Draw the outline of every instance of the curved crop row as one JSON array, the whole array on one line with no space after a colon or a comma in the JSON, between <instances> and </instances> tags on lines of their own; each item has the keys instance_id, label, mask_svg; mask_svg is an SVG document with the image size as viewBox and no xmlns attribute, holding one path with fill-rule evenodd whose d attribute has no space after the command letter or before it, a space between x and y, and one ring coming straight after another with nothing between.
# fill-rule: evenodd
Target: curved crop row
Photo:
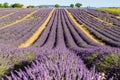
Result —
<instances>
[{"instance_id":1,"label":"curved crop row","mask_svg":"<svg viewBox=\"0 0 120 80\"><path fill-rule=\"evenodd\" d=\"M36 12L36 13L31 16L27 18L21 22L13 25L0 31L0 38L1 36L0 41L2 43L9 44L13 46L18 46L22 43L26 41L29 37L33 35L33 34L42 24L46 19L47 18L49 13L50 13L51 9L47 9L49 10L40 10Z\"/></svg>"},{"instance_id":2,"label":"curved crop row","mask_svg":"<svg viewBox=\"0 0 120 80\"><path fill-rule=\"evenodd\" d=\"M117 16L113 16L115 15L108 13L110 12L98 10L90 9L86 9L86 11L94 16L99 18L107 22L111 23L116 26L120 26L120 19L118 18L115 17Z\"/></svg>"},{"instance_id":3,"label":"curved crop row","mask_svg":"<svg viewBox=\"0 0 120 80\"><path fill-rule=\"evenodd\" d=\"M32 15L37 11L33 9L25 10L27 9L18 11L11 15L4 18L0 19L0 30L7 27L11 26L24 20Z\"/></svg>"},{"instance_id":4,"label":"curved crop row","mask_svg":"<svg viewBox=\"0 0 120 80\"><path fill-rule=\"evenodd\" d=\"M78 22L85 25L85 26L91 33L93 35L99 39L101 40L108 45L118 47L120 47L120 43L118 42L120 42L119 37L119 32L116 32L118 34L113 33L115 32L112 33L109 31L111 28L111 31L115 31L114 28L111 27L107 28L105 27L108 26L106 23L102 22L99 21L94 18L95 17L89 16L89 15L86 11L82 10L74 10L70 9L72 10L69 9L69 10L73 15ZM115 27L116 30L118 27ZM108 28L109 30L107 30Z\"/></svg>"},{"instance_id":5,"label":"curved crop row","mask_svg":"<svg viewBox=\"0 0 120 80\"><path fill-rule=\"evenodd\" d=\"M54 48L63 47L61 48L66 47L70 48L73 47L90 47L90 45L93 46L100 46L100 45L96 43L87 37L80 29L75 26L75 25L69 17L65 10L63 9L59 9L61 10L55 10L55 12L52 17L45 29L40 36L33 45L39 47Z\"/></svg>"}]
</instances>

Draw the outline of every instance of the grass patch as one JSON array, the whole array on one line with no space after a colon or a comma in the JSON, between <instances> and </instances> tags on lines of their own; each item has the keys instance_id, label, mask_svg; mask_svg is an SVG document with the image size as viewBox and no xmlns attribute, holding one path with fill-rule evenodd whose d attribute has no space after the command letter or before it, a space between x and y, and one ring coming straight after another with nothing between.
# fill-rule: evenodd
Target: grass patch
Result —
<instances>
[{"instance_id":1,"label":"grass patch","mask_svg":"<svg viewBox=\"0 0 120 80\"><path fill-rule=\"evenodd\" d=\"M0 57L0 61L1 59L0 64L0 78L3 77L5 76L3 75L9 75L10 73L10 71L17 70L21 68L22 70L24 66L29 65L32 61L33 60L35 59L35 55L31 52L25 52L21 54L22 55L16 54L14 53L8 56L7 55L3 56Z\"/></svg>"},{"instance_id":2,"label":"grass patch","mask_svg":"<svg viewBox=\"0 0 120 80\"><path fill-rule=\"evenodd\" d=\"M120 55L119 55L112 53L106 56L96 64L96 69L100 72L104 72L106 74L106 79L109 80L107 78L114 77L114 80L119 80L120 78Z\"/></svg>"},{"instance_id":3,"label":"grass patch","mask_svg":"<svg viewBox=\"0 0 120 80\"><path fill-rule=\"evenodd\" d=\"M86 66L90 69L93 65L92 61L93 63L93 60L99 55L96 53L94 53L90 55L85 61Z\"/></svg>"},{"instance_id":4,"label":"grass patch","mask_svg":"<svg viewBox=\"0 0 120 80\"><path fill-rule=\"evenodd\" d=\"M110 54L105 57L96 65L97 67L96 66L97 70L104 72L110 68L113 67L119 67L120 65L120 57L118 55L111 53L113 54Z\"/></svg>"},{"instance_id":5,"label":"grass patch","mask_svg":"<svg viewBox=\"0 0 120 80\"><path fill-rule=\"evenodd\" d=\"M29 53L27 54L28 60L32 60L35 59L35 55L33 53Z\"/></svg>"},{"instance_id":6,"label":"grass patch","mask_svg":"<svg viewBox=\"0 0 120 80\"><path fill-rule=\"evenodd\" d=\"M6 66L2 66L4 67L0 68L0 78L3 77L4 74L8 74L8 67Z\"/></svg>"}]
</instances>

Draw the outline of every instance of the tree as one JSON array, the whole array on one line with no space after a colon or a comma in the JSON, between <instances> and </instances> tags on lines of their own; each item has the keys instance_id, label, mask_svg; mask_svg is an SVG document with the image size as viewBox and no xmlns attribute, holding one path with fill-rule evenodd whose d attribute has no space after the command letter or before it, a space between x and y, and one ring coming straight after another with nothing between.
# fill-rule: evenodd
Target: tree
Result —
<instances>
[{"instance_id":1,"label":"tree","mask_svg":"<svg viewBox=\"0 0 120 80\"><path fill-rule=\"evenodd\" d=\"M23 6L23 4L17 3L13 4L10 6L13 8L22 8Z\"/></svg>"},{"instance_id":2,"label":"tree","mask_svg":"<svg viewBox=\"0 0 120 80\"><path fill-rule=\"evenodd\" d=\"M3 8L3 6L0 2L0 8Z\"/></svg>"},{"instance_id":3,"label":"tree","mask_svg":"<svg viewBox=\"0 0 120 80\"><path fill-rule=\"evenodd\" d=\"M70 7L73 8L74 8L74 4L70 4Z\"/></svg>"},{"instance_id":4,"label":"tree","mask_svg":"<svg viewBox=\"0 0 120 80\"><path fill-rule=\"evenodd\" d=\"M34 5L31 5L27 6L27 8L35 8L35 6Z\"/></svg>"},{"instance_id":5,"label":"tree","mask_svg":"<svg viewBox=\"0 0 120 80\"><path fill-rule=\"evenodd\" d=\"M3 7L5 8L9 8L9 3L5 2L4 4L3 2Z\"/></svg>"},{"instance_id":6,"label":"tree","mask_svg":"<svg viewBox=\"0 0 120 80\"><path fill-rule=\"evenodd\" d=\"M42 4L41 6L40 4L39 8L43 8Z\"/></svg>"},{"instance_id":7,"label":"tree","mask_svg":"<svg viewBox=\"0 0 120 80\"><path fill-rule=\"evenodd\" d=\"M80 3L76 3L75 6L79 8L80 7L83 5Z\"/></svg>"},{"instance_id":8,"label":"tree","mask_svg":"<svg viewBox=\"0 0 120 80\"><path fill-rule=\"evenodd\" d=\"M61 6L59 4L55 4L55 7L58 8Z\"/></svg>"}]
</instances>

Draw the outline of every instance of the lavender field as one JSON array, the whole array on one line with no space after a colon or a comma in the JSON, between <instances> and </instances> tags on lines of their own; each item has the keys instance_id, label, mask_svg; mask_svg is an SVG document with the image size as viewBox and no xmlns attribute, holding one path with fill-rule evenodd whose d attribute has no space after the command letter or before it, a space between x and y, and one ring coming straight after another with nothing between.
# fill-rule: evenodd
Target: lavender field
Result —
<instances>
[{"instance_id":1,"label":"lavender field","mask_svg":"<svg viewBox=\"0 0 120 80\"><path fill-rule=\"evenodd\" d=\"M46 8L39 9L31 8L26 8L24 9L20 8L16 9L16 8L12 9L8 8L7 9L1 8L0 11L0 80L120 80L120 23L120 18L114 14L110 12L94 9L83 8L69 9Z\"/></svg>"}]
</instances>

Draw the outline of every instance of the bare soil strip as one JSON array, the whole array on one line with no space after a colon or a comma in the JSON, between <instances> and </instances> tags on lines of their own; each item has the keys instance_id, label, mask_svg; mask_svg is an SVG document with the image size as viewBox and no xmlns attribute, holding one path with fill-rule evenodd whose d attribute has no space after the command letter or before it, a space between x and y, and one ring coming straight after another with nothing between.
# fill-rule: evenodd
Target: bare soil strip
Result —
<instances>
[{"instance_id":1,"label":"bare soil strip","mask_svg":"<svg viewBox=\"0 0 120 80\"><path fill-rule=\"evenodd\" d=\"M32 12L31 13L26 15L26 16L19 20L17 20L14 22L7 25L1 27L0 30L1 30L8 27L16 24L25 20L29 17L31 16L39 10L36 10Z\"/></svg>"},{"instance_id":2,"label":"bare soil strip","mask_svg":"<svg viewBox=\"0 0 120 80\"><path fill-rule=\"evenodd\" d=\"M11 12L13 13L10 13L6 15L0 17L0 19L6 18L7 17L15 13L16 12Z\"/></svg>"},{"instance_id":3,"label":"bare soil strip","mask_svg":"<svg viewBox=\"0 0 120 80\"><path fill-rule=\"evenodd\" d=\"M102 45L106 45L104 43L97 39L91 34L90 33L86 28L84 25L79 24L70 12L66 9L64 10L66 11L68 15L77 27L83 31L87 36L95 42Z\"/></svg>"},{"instance_id":4,"label":"bare soil strip","mask_svg":"<svg viewBox=\"0 0 120 80\"><path fill-rule=\"evenodd\" d=\"M39 37L39 36L41 33L45 28L52 16L54 11L54 8L50 13L48 17L45 21L38 29L28 40L20 45L19 48L22 48L27 47L33 44Z\"/></svg>"}]
</instances>

